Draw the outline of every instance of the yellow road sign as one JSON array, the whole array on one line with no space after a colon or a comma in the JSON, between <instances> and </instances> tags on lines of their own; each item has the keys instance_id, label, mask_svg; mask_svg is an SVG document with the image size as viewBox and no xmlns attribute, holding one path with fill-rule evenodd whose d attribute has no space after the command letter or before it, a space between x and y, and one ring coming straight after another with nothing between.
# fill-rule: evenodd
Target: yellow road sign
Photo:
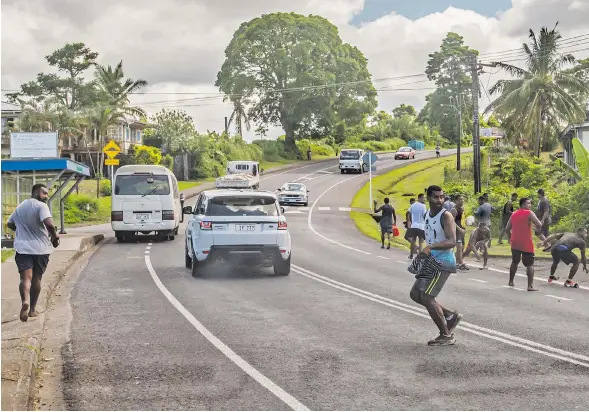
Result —
<instances>
[{"instance_id":1,"label":"yellow road sign","mask_svg":"<svg viewBox=\"0 0 589 412\"><path fill-rule=\"evenodd\" d=\"M105 146L103 150L103 152L110 158L108 159L113 159L119 154L121 150L120 148L114 140L110 140Z\"/></svg>"},{"instance_id":2,"label":"yellow road sign","mask_svg":"<svg viewBox=\"0 0 589 412\"><path fill-rule=\"evenodd\" d=\"M120 160L119 159L115 159L109 158L110 159L105 159L105 165L111 166L118 165L119 165Z\"/></svg>"}]
</instances>

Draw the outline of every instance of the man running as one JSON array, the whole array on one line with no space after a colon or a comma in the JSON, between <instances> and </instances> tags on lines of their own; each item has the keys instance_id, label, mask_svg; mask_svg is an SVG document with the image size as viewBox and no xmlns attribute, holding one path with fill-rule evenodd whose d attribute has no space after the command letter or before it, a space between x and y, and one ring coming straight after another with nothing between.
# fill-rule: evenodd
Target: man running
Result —
<instances>
[{"instance_id":1,"label":"man running","mask_svg":"<svg viewBox=\"0 0 589 412\"><path fill-rule=\"evenodd\" d=\"M503 237L505 233L506 227L509 220L514 211L514 202L516 202L518 197L517 193L512 193L511 198L507 201L503 207L502 214L502 226L498 241L499 245L503 244Z\"/></svg>"},{"instance_id":2,"label":"man running","mask_svg":"<svg viewBox=\"0 0 589 412\"><path fill-rule=\"evenodd\" d=\"M41 290L41 280L49 261L49 257L58 241L59 237L53 223L50 210L46 203L48 196L48 188L42 184L35 184L32 189L32 197L22 202L8 219L7 226L16 232L14 246L16 252L15 260L20 276L19 290L22 304L20 314L20 320L25 323L29 317L37 317L36 306Z\"/></svg>"},{"instance_id":3,"label":"man running","mask_svg":"<svg viewBox=\"0 0 589 412\"><path fill-rule=\"evenodd\" d=\"M581 261L583 264L583 270L587 273L586 245L588 233L586 228L579 228L576 233L566 233L558 235L559 239L554 244L551 249L553 261L549 278L549 283L560 278L555 275L560 260L567 265L572 264L568 278L565 282L564 286L577 288L578 285L573 279L579 267L579 259L573 251L576 247L580 250L581 256ZM548 243L552 238L550 235L543 243Z\"/></svg>"},{"instance_id":4,"label":"man running","mask_svg":"<svg viewBox=\"0 0 589 412\"><path fill-rule=\"evenodd\" d=\"M506 232L510 240L512 257L512 262L510 268L509 286L514 286L514 279L520 261L522 261L525 267L528 280L528 291L538 291L533 287L534 273L534 259L535 261L534 251L533 232L532 225L541 230L542 225L535 213L531 211L531 201L527 198L521 198L519 202L520 208L512 214L506 228Z\"/></svg>"},{"instance_id":5,"label":"man running","mask_svg":"<svg viewBox=\"0 0 589 412\"><path fill-rule=\"evenodd\" d=\"M440 144L437 144L435 149L436 151L436 155L439 159L440 155L440 151L441 149L439 145Z\"/></svg>"},{"instance_id":6,"label":"man running","mask_svg":"<svg viewBox=\"0 0 589 412\"><path fill-rule=\"evenodd\" d=\"M394 208L389 204L390 201L388 197L384 199L384 203L381 207L377 208L377 200L374 201L374 213L382 212L382 216L380 221L381 235L381 243L382 241L381 249L384 249L385 241L385 234L388 242L387 249L390 249L390 238L392 231L393 225L396 225L396 216Z\"/></svg>"},{"instance_id":7,"label":"man running","mask_svg":"<svg viewBox=\"0 0 589 412\"><path fill-rule=\"evenodd\" d=\"M455 343L453 332L463 316L456 311L448 310L435 300L451 273L456 273L456 262L453 250L456 244L456 229L453 216L443 208L444 196L443 190L438 186L432 185L426 190L430 209L426 211L425 224L425 238L427 245L421 253L429 256L435 260L437 269L432 272L428 270L428 277L417 277L409 295L413 301L424 306L427 310L440 332L439 336L429 341L427 345L438 346L451 345Z\"/></svg>"},{"instance_id":8,"label":"man running","mask_svg":"<svg viewBox=\"0 0 589 412\"><path fill-rule=\"evenodd\" d=\"M487 244L491 236L490 230L489 229L484 222L480 222L479 227L472 232L470 237L468 246L464 252L464 257L466 257L472 252L473 252L477 260L480 260L480 256L478 252L481 251L483 256L483 266L482 270L487 268L488 256L488 251Z\"/></svg>"},{"instance_id":9,"label":"man running","mask_svg":"<svg viewBox=\"0 0 589 412\"><path fill-rule=\"evenodd\" d=\"M479 200L479 207L475 210L474 214L478 217L478 223L485 223L487 227L491 230L491 215L494 210L493 206L489 203L488 199L488 195L486 192L484 195L479 197L478 202ZM488 247L491 247L491 240L489 237Z\"/></svg>"},{"instance_id":10,"label":"man running","mask_svg":"<svg viewBox=\"0 0 589 412\"><path fill-rule=\"evenodd\" d=\"M466 266L463 259L464 245L466 230L463 224L464 202L464 197L461 195L457 195L455 198L454 208L450 211L454 218L456 226L456 239L457 243L456 248L456 253L457 269L462 270L469 270L468 266Z\"/></svg>"},{"instance_id":11,"label":"man running","mask_svg":"<svg viewBox=\"0 0 589 412\"><path fill-rule=\"evenodd\" d=\"M424 230L426 209L424 194L418 194L418 201L411 206L408 211L409 215L409 219L408 224L409 228L406 235L407 238L411 239L410 252L409 259L413 260L413 255L422 250L423 242L425 239L425 234ZM416 244L419 237L419 248Z\"/></svg>"}]
</instances>

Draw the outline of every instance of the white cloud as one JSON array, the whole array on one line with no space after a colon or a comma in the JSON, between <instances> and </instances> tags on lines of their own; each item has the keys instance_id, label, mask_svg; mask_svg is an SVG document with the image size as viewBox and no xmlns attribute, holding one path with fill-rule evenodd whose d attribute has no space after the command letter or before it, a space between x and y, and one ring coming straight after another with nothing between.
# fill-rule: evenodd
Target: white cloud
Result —
<instances>
[{"instance_id":1,"label":"white cloud","mask_svg":"<svg viewBox=\"0 0 589 412\"><path fill-rule=\"evenodd\" d=\"M252 2L229 0L208 1L184 0L145 3L138 0L90 2L75 0L4 0L2 6L2 89L14 89L40 72L48 70L43 57L67 42L82 41L100 54L100 62L114 64L123 59L127 75L148 80L150 86L147 91L155 93L178 92L207 94L185 95L145 95L134 97L136 103L143 103L151 114L163 106L183 108L194 117L199 130L223 130L223 119L232 109L219 98L203 100L204 96L215 96L218 92L213 85L224 58L224 50L240 23L264 14L279 11L322 15L337 25L344 40L358 46L369 60L369 69L376 79L424 72L429 53L435 51L448 30L462 34L467 45L486 53L517 48L526 40L529 28L539 29L542 24L552 27L557 19L564 38L589 32L589 2L584 0L513 0L512 8L494 17L486 17L469 10L452 8L414 20L392 13L360 27L351 26L348 21L364 7L364 0L303 0L299 1L275 0L259 0ZM379 92L379 104L382 109L390 110L402 102L422 107L427 90ZM377 88L392 87L421 80L419 78L376 83ZM407 84L401 87L419 89L430 85L426 82ZM483 75L481 79L484 85L496 79ZM586 50L578 54L582 58L589 54ZM277 135L278 129L272 128L270 135ZM486 104L486 95L481 103Z\"/></svg>"}]
</instances>

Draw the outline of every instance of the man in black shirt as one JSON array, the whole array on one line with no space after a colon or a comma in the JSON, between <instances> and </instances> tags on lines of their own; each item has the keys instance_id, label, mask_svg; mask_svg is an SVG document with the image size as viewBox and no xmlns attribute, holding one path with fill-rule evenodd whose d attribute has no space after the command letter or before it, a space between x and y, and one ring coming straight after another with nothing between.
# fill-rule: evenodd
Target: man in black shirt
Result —
<instances>
[{"instance_id":1,"label":"man in black shirt","mask_svg":"<svg viewBox=\"0 0 589 412\"><path fill-rule=\"evenodd\" d=\"M510 218L514 211L514 202L516 202L518 197L517 193L512 193L510 200L507 201L503 207L502 214L502 226L498 241L498 244L503 244L503 236L505 235L505 231Z\"/></svg>"},{"instance_id":2,"label":"man in black shirt","mask_svg":"<svg viewBox=\"0 0 589 412\"><path fill-rule=\"evenodd\" d=\"M384 199L384 203L381 207L377 208L377 200L374 201L374 213L382 212L382 217L380 221L382 249L384 249L384 245L385 235L386 234L388 242L387 249L390 249L390 238L392 231L393 225L396 225L396 218L395 209L390 205L390 201L388 197Z\"/></svg>"}]
</instances>

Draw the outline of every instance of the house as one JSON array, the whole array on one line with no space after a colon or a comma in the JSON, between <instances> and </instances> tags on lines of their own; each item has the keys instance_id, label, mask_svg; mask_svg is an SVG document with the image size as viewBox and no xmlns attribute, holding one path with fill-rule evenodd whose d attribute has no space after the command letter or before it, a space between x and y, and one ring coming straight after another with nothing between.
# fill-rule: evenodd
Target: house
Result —
<instances>
[{"instance_id":1,"label":"house","mask_svg":"<svg viewBox=\"0 0 589 412\"><path fill-rule=\"evenodd\" d=\"M16 120L20 116L22 112L20 106L9 103L3 101L1 104L1 152L2 156L10 156L10 140L8 127L13 125Z\"/></svg>"},{"instance_id":2,"label":"house","mask_svg":"<svg viewBox=\"0 0 589 412\"><path fill-rule=\"evenodd\" d=\"M563 150L564 154L564 161L572 167L576 167L573 150L571 142L572 138L578 138L585 148L589 151L589 111L588 109L584 123L578 125L574 125L567 127L563 133L561 141L562 141Z\"/></svg>"},{"instance_id":3,"label":"house","mask_svg":"<svg viewBox=\"0 0 589 412\"><path fill-rule=\"evenodd\" d=\"M486 128L479 128L479 137L482 139L493 140L495 145L498 147L503 143L506 135L503 129L495 127L490 127Z\"/></svg>"}]
</instances>

